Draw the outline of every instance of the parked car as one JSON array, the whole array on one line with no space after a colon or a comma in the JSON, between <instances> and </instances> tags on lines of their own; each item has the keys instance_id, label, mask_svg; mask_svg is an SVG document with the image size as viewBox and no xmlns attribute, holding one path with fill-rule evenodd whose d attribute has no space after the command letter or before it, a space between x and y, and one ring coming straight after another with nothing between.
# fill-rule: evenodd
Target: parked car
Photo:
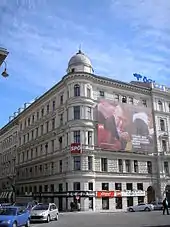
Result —
<instances>
[{"instance_id":1,"label":"parked car","mask_svg":"<svg viewBox=\"0 0 170 227\"><path fill-rule=\"evenodd\" d=\"M29 202L25 203L27 202L23 203L24 202L20 203L18 202L17 204L17 202L12 205L19 207L20 207L29 211L30 211L39 203L35 201L30 201L32 202Z\"/></svg>"},{"instance_id":2,"label":"parked car","mask_svg":"<svg viewBox=\"0 0 170 227\"><path fill-rule=\"evenodd\" d=\"M140 203L137 205L128 207L128 209L126 209L130 212L143 211L153 211L154 210L154 206L151 204Z\"/></svg>"},{"instance_id":3,"label":"parked car","mask_svg":"<svg viewBox=\"0 0 170 227\"><path fill-rule=\"evenodd\" d=\"M162 202L158 202L154 201L155 202L152 202L153 207L154 205L154 210L163 210L163 203Z\"/></svg>"},{"instance_id":4,"label":"parked car","mask_svg":"<svg viewBox=\"0 0 170 227\"><path fill-rule=\"evenodd\" d=\"M30 215L28 211L23 211L21 208L12 206L6 206L8 207L2 206L4 207L0 207L0 227L2 226L9 227L17 227L21 226L30 227Z\"/></svg>"},{"instance_id":5,"label":"parked car","mask_svg":"<svg viewBox=\"0 0 170 227\"><path fill-rule=\"evenodd\" d=\"M52 220L58 220L59 214L57 206L53 203L48 203L50 204L39 204L32 209L31 214L31 219L32 223L34 221L46 221L47 223L51 221Z\"/></svg>"}]
</instances>

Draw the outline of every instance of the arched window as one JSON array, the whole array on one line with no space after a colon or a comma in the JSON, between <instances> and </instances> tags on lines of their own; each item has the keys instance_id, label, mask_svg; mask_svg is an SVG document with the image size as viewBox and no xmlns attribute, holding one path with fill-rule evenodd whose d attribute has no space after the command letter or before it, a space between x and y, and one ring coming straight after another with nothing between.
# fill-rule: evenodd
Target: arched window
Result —
<instances>
[{"instance_id":1,"label":"arched window","mask_svg":"<svg viewBox=\"0 0 170 227\"><path fill-rule=\"evenodd\" d=\"M74 87L74 96L80 96L80 85L76 84Z\"/></svg>"},{"instance_id":2,"label":"arched window","mask_svg":"<svg viewBox=\"0 0 170 227\"><path fill-rule=\"evenodd\" d=\"M163 105L161 101L159 99L158 103L159 109L161 111L163 111Z\"/></svg>"}]
</instances>

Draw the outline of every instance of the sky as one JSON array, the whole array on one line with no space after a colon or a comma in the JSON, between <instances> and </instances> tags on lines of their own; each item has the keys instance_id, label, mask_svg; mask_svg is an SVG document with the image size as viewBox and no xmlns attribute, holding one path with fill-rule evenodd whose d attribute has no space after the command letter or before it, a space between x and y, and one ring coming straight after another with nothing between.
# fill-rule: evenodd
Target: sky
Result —
<instances>
[{"instance_id":1,"label":"sky","mask_svg":"<svg viewBox=\"0 0 170 227\"><path fill-rule=\"evenodd\" d=\"M80 45L83 52L91 59L95 74L128 82L134 80L133 73L138 73L161 84L170 86L170 11L170 0L10 0L0 0L0 46L6 48L9 52L7 59L8 78L0 78L0 102L1 106L0 117L0 128L8 122L8 118L24 104L43 94L47 90L57 83L66 73L67 65L69 60L78 50ZM0 72L4 70L1 65Z\"/></svg>"}]
</instances>

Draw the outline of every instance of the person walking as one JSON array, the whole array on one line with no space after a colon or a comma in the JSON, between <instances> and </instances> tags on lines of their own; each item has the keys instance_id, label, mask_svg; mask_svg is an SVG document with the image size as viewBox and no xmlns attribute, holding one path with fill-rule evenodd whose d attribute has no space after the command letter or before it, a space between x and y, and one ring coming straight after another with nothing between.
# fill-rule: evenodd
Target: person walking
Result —
<instances>
[{"instance_id":1,"label":"person walking","mask_svg":"<svg viewBox=\"0 0 170 227\"><path fill-rule=\"evenodd\" d=\"M165 209L167 213L167 215L169 215L168 204L167 198L166 197L163 201L163 216L165 213Z\"/></svg>"}]
</instances>

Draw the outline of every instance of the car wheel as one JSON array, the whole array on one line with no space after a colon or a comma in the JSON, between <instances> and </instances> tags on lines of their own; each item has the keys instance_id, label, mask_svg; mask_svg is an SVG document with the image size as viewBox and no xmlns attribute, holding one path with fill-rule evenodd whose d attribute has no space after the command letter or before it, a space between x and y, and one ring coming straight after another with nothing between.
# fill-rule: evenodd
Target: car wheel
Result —
<instances>
[{"instance_id":1,"label":"car wheel","mask_svg":"<svg viewBox=\"0 0 170 227\"><path fill-rule=\"evenodd\" d=\"M47 223L51 222L50 221L50 216L48 214L47 219Z\"/></svg>"},{"instance_id":2,"label":"car wheel","mask_svg":"<svg viewBox=\"0 0 170 227\"><path fill-rule=\"evenodd\" d=\"M17 223L15 221L12 225L12 227L17 227Z\"/></svg>"},{"instance_id":3,"label":"car wheel","mask_svg":"<svg viewBox=\"0 0 170 227\"><path fill-rule=\"evenodd\" d=\"M57 222L58 220L58 214L57 212L55 219Z\"/></svg>"},{"instance_id":4,"label":"car wheel","mask_svg":"<svg viewBox=\"0 0 170 227\"><path fill-rule=\"evenodd\" d=\"M145 211L149 211L151 210L147 207L146 206Z\"/></svg>"},{"instance_id":5,"label":"car wheel","mask_svg":"<svg viewBox=\"0 0 170 227\"><path fill-rule=\"evenodd\" d=\"M26 227L30 227L30 220L27 220L27 222L25 226Z\"/></svg>"},{"instance_id":6,"label":"car wheel","mask_svg":"<svg viewBox=\"0 0 170 227\"><path fill-rule=\"evenodd\" d=\"M131 207L129 210L129 212L133 212L134 211Z\"/></svg>"}]
</instances>

